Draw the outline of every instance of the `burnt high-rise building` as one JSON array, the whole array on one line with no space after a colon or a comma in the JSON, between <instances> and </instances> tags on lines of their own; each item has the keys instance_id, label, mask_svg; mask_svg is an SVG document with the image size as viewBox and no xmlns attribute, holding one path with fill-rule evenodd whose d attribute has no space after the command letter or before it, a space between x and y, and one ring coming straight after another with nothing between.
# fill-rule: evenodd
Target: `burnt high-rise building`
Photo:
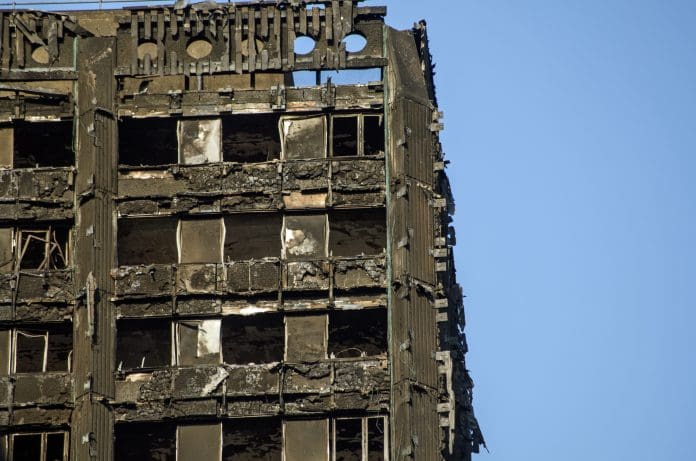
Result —
<instances>
[{"instance_id":1,"label":"burnt high-rise building","mask_svg":"<svg viewBox=\"0 0 696 461\"><path fill-rule=\"evenodd\" d=\"M0 459L13 461L258 460L298 461L467 460L483 441L471 406L471 382L465 368L464 311L453 263L452 201L438 134L442 128L424 22L402 32L385 25L386 8L348 0L280 1L156 6L63 13L9 10L0 12Z\"/></svg>"}]
</instances>

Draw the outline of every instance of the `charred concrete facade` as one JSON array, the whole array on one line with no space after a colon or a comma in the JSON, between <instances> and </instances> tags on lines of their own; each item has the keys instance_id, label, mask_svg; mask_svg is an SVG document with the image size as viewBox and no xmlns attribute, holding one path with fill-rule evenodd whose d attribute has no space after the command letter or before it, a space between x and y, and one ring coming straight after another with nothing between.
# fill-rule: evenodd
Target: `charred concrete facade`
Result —
<instances>
[{"instance_id":1,"label":"charred concrete facade","mask_svg":"<svg viewBox=\"0 0 696 461\"><path fill-rule=\"evenodd\" d=\"M384 25L385 9L347 0L289 1L149 7L64 14L33 11L0 11L0 459L17 460L353 460L463 460L477 452L482 439L471 405L472 384L466 371L463 304L453 265L452 202L438 135L442 128L424 22L402 32ZM349 39L358 35L365 42L355 49ZM298 49L303 38L310 48Z\"/></svg>"}]
</instances>

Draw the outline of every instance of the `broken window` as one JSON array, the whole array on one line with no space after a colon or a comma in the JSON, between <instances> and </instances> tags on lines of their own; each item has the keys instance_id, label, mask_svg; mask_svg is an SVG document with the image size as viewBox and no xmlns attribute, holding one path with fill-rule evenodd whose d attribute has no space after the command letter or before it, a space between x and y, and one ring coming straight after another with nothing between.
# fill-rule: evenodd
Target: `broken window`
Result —
<instances>
[{"instance_id":1,"label":"broken window","mask_svg":"<svg viewBox=\"0 0 696 461\"><path fill-rule=\"evenodd\" d=\"M384 154L385 150L385 136L383 122L383 117L380 115L368 115L366 113L363 117L363 154L364 156Z\"/></svg>"},{"instance_id":2,"label":"broken window","mask_svg":"<svg viewBox=\"0 0 696 461\"><path fill-rule=\"evenodd\" d=\"M322 70L320 73L320 83L325 85L331 78L331 82L336 85L366 85L371 83L382 82L382 68L363 68L361 69Z\"/></svg>"},{"instance_id":3,"label":"broken window","mask_svg":"<svg viewBox=\"0 0 696 461\"><path fill-rule=\"evenodd\" d=\"M177 126L177 120L173 118L144 118L142 119L124 119L119 122L119 164L127 166L150 166L176 164L178 159Z\"/></svg>"},{"instance_id":4,"label":"broken window","mask_svg":"<svg viewBox=\"0 0 696 461\"><path fill-rule=\"evenodd\" d=\"M286 334L285 345L286 343L285 359L290 362L313 362L325 359L327 352L327 316L323 314L321 315L289 316L285 317Z\"/></svg>"},{"instance_id":5,"label":"broken window","mask_svg":"<svg viewBox=\"0 0 696 461\"><path fill-rule=\"evenodd\" d=\"M220 424L196 424L194 425L182 425L177 428L177 461L190 461L213 460L220 459L221 453L221 441L222 433Z\"/></svg>"},{"instance_id":6,"label":"broken window","mask_svg":"<svg viewBox=\"0 0 696 461\"><path fill-rule=\"evenodd\" d=\"M338 358L374 356L387 353L387 336L388 326L386 309L360 309L343 311L337 310L331 312L329 322L328 351L331 356Z\"/></svg>"},{"instance_id":7,"label":"broken window","mask_svg":"<svg viewBox=\"0 0 696 461\"><path fill-rule=\"evenodd\" d=\"M284 422L284 432L285 448L284 446L285 461L304 461L309 460L316 461L329 460L329 450L328 435L329 429L328 420L324 419L317 420L289 420Z\"/></svg>"},{"instance_id":8,"label":"broken window","mask_svg":"<svg viewBox=\"0 0 696 461\"><path fill-rule=\"evenodd\" d=\"M338 211L332 213L329 218L330 232L329 250L333 256L357 256L365 254L371 255L382 254L386 247L386 217L384 209L372 209L368 210L360 210Z\"/></svg>"},{"instance_id":9,"label":"broken window","mask_svg":"<svg viewBox=\"0 0 696 461\"><path fill-rule=\"evenodd\" d=\"M295 159L318 158L326 158L326 117L321 116L297 117L283 117L281 121L283 152L283 158L290 160Z\"/></svg>"},{"instance_id":10,"label":"broken window","mask_svg":"<svg viewBox=\"0 0 696 461\"><path fill-rule=\"evenodd\" d=\"M281 461L282 451L282 425L280 418L269 417L267 418L248 418L227 420L223 424L223 444L222 461L253 461L257 460L272 461Z\"/></svg>"},{"instance_id":11,"label":"broken window","mask_svg":"<svg viewBox=\"0 0 696 461\"><path fill-rule=\"evenodd\" d=\"M385 417L376 417L344 418L338 418L333 421L333 439L334 461L383 461L387 459L385 448Z\"/></svg>"},{"instance_id":12,"label":"broken window","mask_svg":"<svg viewBox=\"0 0 696 461\"><path fill-rule=\"evenodd\" d=\"M62 269L67 267L69 254L68 248L69 236L69 226L59 224L57 225L51 225L46 228L38 228L30 229L22 228L16 230L16 237L18 245L16 249L16 256L17 266L21 269L34 269L41 270Z\"/></svg>"},{"instance_id":13,"label":"broken window","mask_svg":"<svg viewBox=\"0 0 696 461\"><path fill-rule=\"evenodd\" d=\"M14 369L15 373L30 373L71 371L71 361L73 341L72 324L68 323L42 329L34 328L16 329L14 333L15 348Z\"/></svg>"},{"instance_id":14,"label":"broken window","mask_svg":"<svg viewBox=\"0 0 696 461\"><path fill-rule=\"evenodd\" d=\"M118 257L118 264L122 266L127 265L150 264L172 264L177 262L177 218L126 218L118 220L118 241L117 245Z\"/></svg>"},{"instance_id":15,"label":"broken window","mask_svg":"<svg viewBox=\"0 0 696 461\"><path fill-rule=\"evenodd\" d=\"M222 330L223 358L225 363L232 364L265 363L280 362L283 358L284 330L283 315L276 313L267 313L248 316L240 315L227 316L223 319Z\"/></svg>"},{"instance_id":16,"label":"broken window","mask_svg":"<svg viewBox=\"0 0 696 461\"><path fill-rule=\"evenodd\" d=\"M358 116L334 116L332 119L332 152L334 157L345 156L358 156Z\"/></svg>"},{"instance_id":17,"label":"broken window","mask_svg":"<svg viewBox=\"0 0 696 461\"><path fill-rule=\"evenodd\" d=\"M69 264L69 257L70 227L66 224L52 224L45 227L19 228L0 228L0 273L8 273L18 269L53 270L66 268Z\"/></svg>"},{"instance_id":18,"label":"broken window","mask_svg":"<svg viewBox=\"0 0 696 461\"><path fill-rule=\"evenodd\" d=\"M331 118L331 135L332 156L337 157L378 155L384 153L385 146L384 135L384 130L382 122L382 116L378 114L355 114L351 115L336 115Z\"/></svg>"},{"instance_id":19,"label":"broken window","mask_svg":"<svg viewBox=\"0 0 696 461\"><path fill-rule=\"evenodd\" d=\"M179 230L179 245L180 251L179 258L179 262L184 263L214 263L222 261L223 222L221 218L213 218L211 219L185 219L180 221Z\"/></svg>"},{"instance_id":20,"label":"broken window","mask_svg":"<svg viewBox=\"0 0 696 461\"><path fill-rule=\"evenodd\" d=\"M218 162L221 160L221 123L220 119L183 119L178 122L179 163L190 165Z\"/></svg>"},{"instance_id":21,"label":"broken window","mask_svg":"<svg viewBox=\"0 0 696 461\"><path fill-rule=\"evenodd\" d=\"M278 214L263 213L251 214L237 214L229 215L224 218L225 231L224 257L225 261L256 259L267 257L279 257L281 250L280 236L282 225L282 217Z\"/></svg>"},{"instance_id":22,"label":"broken window","mask_svg":"<svg viewBox=\"0 0 696 461\"><path fill-rule=\"evenodd\" d=\"M116 424L114 430L115 434L114 449L114 461L152 460L161 461L176 461L176 428L173 424L165 423L129 423L127 424Z\"/></svg>"},{"instance_id":23,"label":"broken window","mask_svg":"<svg viewBox=\"0 0 696 461\"><path fill-rule=\"evenodd\" d=\"M256 115L240 115L224 117L222 123L222 135L223 157L224 161L245 163L270 161L280 158L281 146L278 128L279 116L275 114L260 114Z\"/></svg>"},{"instance_id":24,"label":"broken window","mask_svg":"<svg viewBox=\"0 0 696 461\"><path fill-rule=\"evenodd\" d=\"M119 370L124 370L167 366L171 364L171 346L172 338L170 321L163 319L148 319L146 320L121 320L117 322L117 345L116 358Z\"/></svg>"},{"instance_id":25,"label":"broken window","mask_svg":"<svg viewBox=\"0 0 696 461\"><path fill-rule=\"evenodd\" d=\"M362 461L362 418L345 418L334 420L334 439L335 461Z\"/></svg>"},{"instance_id":26,"label":"broken window","mask_svg":"<svg viewBox=\"0 0 696 461\"><path fill-rule=\"evenodd\" d=\"M316 86L320 85L320 73L317 71L307 70L302 71L294 71L287 74L292 80L288 86L302 87L305 86Z\"/></svg>"},{"instance_id":27,"label":"broken window","mask_svg":"<svg viewBox=\"0 0 696 461\"><path fill-rule=\"evenodd\" d=\"M366 419L367 449L367 461L383 461L387 459L387 455L385 441L385 434L386 418L382 417L372 417Z\"/></svg>"},{"instance_id":28,"label":"broken window","mask_svg":"<svg viewBox=\"0 0 696 461\"><path fill-rule=\"evenodd\" d=\"M177 365L189 366L220 363L220 327L221 323L219 319L213 319L209 320L195 320L179 321L176 326L177 330Z\"/></svg>"},{"instance_id":29,"label":"broken window","mask_svg":"<svg viewBox=\"0 0 696 461\"><path fill-rule=\"evenodd\" d=\"M326 215L322 214L316 215L295 215L285 216L283 237L284 255L287 260L305 260L326 257Z\"/></svg>"},{"instance_id":30,"label":"broken window","mask_svg":"<svg viewBox=\"0 0 696 461\"><path fill-rule=\"evenodd\" d=\"M72 144L73 132L73 121L45 122L32 122L18 121L14 123L13 144L13 154L12 167L17 168L62 167L74 166L75 158ZM4 149L9 141L6 134L4 141L4 145L0 147Z\"/></svg>"},{"instance_id":31,"label":"broken window","mask_svg":"<svg viewBox=\"0 0 696 461\"><path fill-rule=\"evenodd\" d=\"M10 448L10 458L14 461L67 461L68 455L68 441L66 432L46 432L47 433L12 434Z\"/></svg>"}]
</instances>

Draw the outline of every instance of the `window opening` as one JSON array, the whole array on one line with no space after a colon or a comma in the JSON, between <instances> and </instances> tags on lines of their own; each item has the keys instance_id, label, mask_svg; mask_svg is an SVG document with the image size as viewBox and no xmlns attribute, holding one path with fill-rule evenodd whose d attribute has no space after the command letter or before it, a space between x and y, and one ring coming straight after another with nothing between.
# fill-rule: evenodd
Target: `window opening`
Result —
<instances>
[{"instance_id":1,"label":"window opening","mask_svg":"<svg viewBox=\"0 0 696 461\"><path fill-rule=\"evenodd\" d=\"M75 158L72 144L73 132L73 124L71 120L52 122L34 122L18 121L14 123L14 129L13 168L62 167L74 166Z\"/></svg>"},{"instance_id":2,"label":"window opening","mask_svg":"<svg viewBox=\"0 0 696 461\"><path fill-rule=\"evenodd\" d=\"M324 70L320 71L320 84L326 84L330 80L335 85L366 85L377 82L382 82L382 68L365 68L363 69L352 69L330 70Z\"/></svg>"},{"instance_id":3,"label":"window opening","mask_svg":"<svg viewBox=\"0 0 696 461\"><path fill-rule=\"evenodd\" d=\"M65 269L68 265L69 226L53 225L45 229L16 229L18 243L17 250L17 261L19 269L53 270L56 269Z\"/></svg>"},{"instance_id":4,"label":"window opening","mask_svg":"<svg viewBox=\"0 0 696 461\"><path fill-rule=\"evenodd\" d=\"M71 371L71 362L73 342L72 329L72 323L63 325L54 326L49 329L17 329L14 336L15 344L14 372L19 373L31 373Z\"/></svg>"},{"instance_id":5,"label":"window opening","mask_svg":"<svg viewBox=\"0 0 696 461\"><path fill-rule=\"evenodd\" d=\"M178 159L177 122L176 118L128 118L120 121L118 125L119 135L119 164L127 166L152 166L176 164Z\"/></svg>"},{"instance_id":6,"label":"window opening","mask_svg":"<svg viewBox=\"0 0 696 461\"><path fill-rule=\"evenodd\" d=\"M67 461L67 434L64 432L52 432L48 433L12 434L12 441L10 449L11 453L11 459L14 461ZM0 453L1 457L5 453Z\"/></svg>"},{"instance_id":7,"label":"window opening","mask_svg":"<svg viewBox=\"0 0 696 461\"><path fill-rule=\"evenodd\" d=\"M264 313L250 316L234 315L224 317L222 325L223 362L231 364L243 364L254 363L258 364L278 362L283 360L284 332L283 314L275 313Z\"/></svg>"},{"instance_id":8,"label":"window opening","mask_svg":"<svg viewBox=\"0 0 696 461\"><path fill-rule=\"evenodd\" d=\"M143 460L176 461L176 428L172 423L159 423L121 423L115 425L114 457L115 461L132 461Z\"/></svg>"},{"instance_id":9,"label":"window opening","mask_svg":"<svg viewBox=\"0 0 696 461\"><path fill-rule=\"evenodd\" d=\"M341 117L332 117L332 145L334 157L347 156L355 156L359 155L358 144L358 122L359 118L356 116L343 116Z\"/></svg>"},{"instance_id":10,"label":"window opening","mask_svg":"<svg viewBox=\"0 0 696 461\"><path fill-rule=\"evenodd\" d=\"M256 115L229 116L222 118L222 148L224 161L245 163L270 161L280 158L281 145L278 127L279 115L273 114L260 114Z\"/></svg>"},{"instance_id":11,"label":"window opening","mask_svg":"<svg viewBox=\"0 0 696 461\"><path fill-rule=\"evenodd\" d=\"M145 320L118 320L117 325L117 346L116 357L119 370L125 370L169 366L171 362L172 349L171 345L172 341L171 322L163 319L149 319Z\"/></svg>"},{"instance_id":12,"label":"window opening","mask_svg":"<svg viewBox=\"0 0 696 461\"><path fill-rule=\"evenodd\" d=\"M334 461L363 461L362 456L362 418L346 418L344 419L336 419L334 422Z\"/></svg>"},{"instance_id":13,"label":"window opening","mask_svg":"<svg viewBox=\"0 0 696 461\"><path fill-rule=\"evenodd\" d=\"M371 115L367 114L355 114L351 115L336 115L331 118L332 157L339 157L368 156L384 155L384 130L382 124L382 116L378 114Z\"/></svg>"},{"instance_id":14,"label":"window opening","mask_svg":"<svg viewBox=\"0 0 696 461\"><path fill-rule=\"evenodd\" d=\"M118 264L122 266L144 264L172 264L178 261L177 240L177 218L159 217L157 218L124 218L118 220L118 236L117 240Z\"/></svg>"},{"instance_id":15,"label":"window opening","mask_svg":"<svg viewBox=\"0 0 696 461\"><path fill-rule=\"evenodd\" d=\"M238 260L260 259L267 257L280 257L281 249L280 235L282 227L282 215L274 213L249 213L245 214L234 214L224 217L225 233L224 258L226 262Z\"/></svg>"},{"instance_id":16,"label":"window opening","mask_svg":"<svg viewBox=\"0 0 696 461\"><path fill-rule=\"evenodd\" d=\"M338 358L374 356L387 353L387 333L388 329L386 309L357 309L359 310L332 311L329 320L329 332L328 349L330 356Z\"/></svg>"},{"instance_id":17,"label":"window opening","mask_svg":"<svg viewBox=\"0 0 696 461\"><path fill-rule=\"evenodd\" d=\"M330 255L339 256L380 255L386 250L386 215L384 209L371 209L369 210L357 210L333 211L329 218L330 233L329 244Z\"/></svg>"},{"instance_id":18,"label":"window opening","mask_svg":"<svg viewBox=\"0 0 696 461\"><path fill-rule=\"evenodd\" d=\"M282 453L282 426L280 418L269 417L267 418L244 418L228 420L223 423L223 446L222 461L251 461L255 460L274 461L281 461Z\"/></svg>"}]
</instances>

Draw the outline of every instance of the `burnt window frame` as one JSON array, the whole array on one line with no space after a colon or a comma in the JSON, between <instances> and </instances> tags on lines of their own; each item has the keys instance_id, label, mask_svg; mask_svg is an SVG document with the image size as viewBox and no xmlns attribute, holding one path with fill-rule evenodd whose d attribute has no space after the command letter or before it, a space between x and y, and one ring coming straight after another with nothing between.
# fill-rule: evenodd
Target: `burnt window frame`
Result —
<instances>
[{"instance_id":1,"label":"burnt window frame","mask_svg":"<svg viewBox=\"0 0 696 461\"><path fill-rule=\"evenodd\" d=\"M327 140L328 156L332 159L340 159L371 158L380 158L385 155L386 145L386 136L384 133L385 117L383 112L343 112L330 114ZM334 148L334 120L342 118L357 118L357 124L356 155L335 155ZM381 153L365 154L365 117L378 117L380 125L383 131L384 141L384 149Z\"/></svg>"},{"instance_id":2,"label":"burnt window frame","mask_svg":"<svg viewBox=\"0 0 696 461\"><path fill-rule=\"evenodd\" d=\"M180 258L179 239L180 218L174 215L139 215L135 216L117 216L115 232L115 255L117 263L117 267L128 267L142 265L150 265L154 264L167 265L177 264ZM169 241L166 246L172 246L175 253L174 258L167 262L156 262L148 261L125 264L119 256L123 238L121 233L122 229L121 223L130 222L137 222L152 221L152 222L159 221L162 223L167 222L168 227L167 232L173 232L173 242Z\"/></svg>"},{"instance_id":3,"label":"burnt window frame","mask_svg":"<svg viewBox=\"0 0 696 461\"><path fill-rule=\"evenodd\" d=\"M220 116L221 124L221 155L220 153L221 162L226 163L246 164L265 163L279 161L284 159L284 144L281 121L284 117L277 113L266 113L244 114L235 113L237 114L223 114ZM257 118L264 119L259 121L264 123L273 122L271 126L266 127L262 132L270 131L274 134L273 142L277 142L278 146L277 157L272 158L267 154L266 160L254 161L241 161L238 159L234 159L234 155L239 155L239 151L228 151L225 147L226 134L230 128L234 126L235 119L243 117L245 121Z\"/></svg>"},{"instance_id":4,"label":"burnt window frame","mask_svg":"<svg viewBox=\"0 0 696 461\"><path fill-rule=\"evenodd\" d=\"M331 418L330 431L330 448L331 452L330 457L330 461L336 461L336 445L337 439L336 422L343 420L354 420L359 419L361 422L361 456L360 461L369 461L369 420L382 420L383 434L383 457L384 461L389 461L388 426L389 419L384 415L369 415L353 416L348 415L344 416L338 416Z\"/></svg>"},{"instance_id":5,"label":"burnt window frame","mask_svg":"<svg viewBox=\"0 0 696 461\"><path fill-rule=\"evenodd\" d=\"M116 162L118 170L145 170L160 169L180 165L179 160L179 139L178 134L180 117L160 117L156 116L138 117L133 116L120 119L117 125L117 131L118 149ZM172 123L173 127L171 134L173 134L174 152L168 152L168 154L175 161L171 163L150 163L144 164L122 163L122 153L124 144L122 130L126 124L133 124L148 123L155 124L159 122L163 124Z\"/></svg>"},{"instance_id":6,"label":"burnt window frame","mask_svg":"<svg viewBox=\"0 0 696 461\"><path fill-rule=\"evenodd\" d=\"M387 250L388 216L387 209L383 207L375 208L362 208L336 209L330 210L327 214L328 221L327 236L327 251L330 256L336 258L346 258L381 257L385 255ZM336 239L333 234L341 235L338 229L339 224L345 222L358 222L363 223L368 222L364 219L346 219L353 215L357 217L365 213L372 214L371 218L379 212L378 219L371 220L371 228L377 222L384 227L385 231L384 244L381 252L368 252L341 254L334 254L334 250L338 248ZM359 246L365 246L366 240L363 240Z\"/></svg>"},{"instance_id":7,"label":"burnt window frame","mask_svg":"<svg viewBox=\"0 0 696 461\"><path fill-rule=\"evenodd\" d=\"M327 356L333 361L354 361L359 360L382 359L387 357L389 349L388 332L388 309L385 307L374 307L372 308L348 309L333 309L328 313L327 332ZM336 350L335 334L338 326L348 329L353 333L352 337L359 333L362 333L361 338L369 337L370 331L368 327L364 330L355 330L355 323L359 321L361 316L367 317L368 315L379 316L380 320L384 320L383 325L384 326L383 333L384 348L376 353L370 353L356 347L352 347L339 351ZM357 350L361 352L360 355L343 355L341 354L352 350ZM374 327L374 323L368 323L366 318L360 323L366 323ZM373 322L377 320L370 318Z\"/></svg>"},{"instance_id":8,"label":"burnt window frame","mask_svg":"<svg viewBox=\"0 0 696 461\"><path fill-rule=\"evenodd\" d=\"M71 349L66 359L66 369L62 370L47 370L49 353L50 339L52 331L50 326L42 325L29 325L26 327L15 326L10 328L2 329L2 331L8 333L6 346L8 349L6 356L8 363L4 364L0 364L0 376L6 375L10 376L52 373L73 373L74 346L75 342L74 333L70 335L71 341ZM20 335L31 338L43 338L43 355L41 359L42 363L41 371L17 371L17 364L19 360L17 354L19 350L18 343L18 336ZM35 333L31 333L30 330L36 330L44 332L43 334Z\"/></svg>"},{"instance_id":9,"label":"burnt window frame","mask_svg":"<svg viewBox=\"0 0 696 461\"><path fill-rule=\"evenodd\" d=\"M223 316L221 320L220 341L220 345L221 363L236 366L240 365L245 366L251 363L258 365L264 365L276 363L283 363L286 359L287 332L284 312L274 311L265 312L248 315L240 314L230 314ZM269 324L269 318L275 321L272 326L277 329L282 343L273 345L274 348L279 347L281 352L274 351L279 359L271 361L248 362L230 361L226 360L225 351L229 349L234 349L234 345L226 346L226 337L225 333L230 331L230 323L234 324L234 319L242 319L249 323L251 319L257 319L259 323ZM266 354L271 355L268 351Z\"/></svg>"},{"instance_id":10,"label":"burnt window frame","mask_svg":"<svg viewBox=\"0 0 696 461\"><path fill-rule=\"evenodd\" d=\"M345 420L360 420L361 424L361 452L360 461L369 461L369 420L381 420L383 429L383 461L390 461L389 444L389 420L388 416L382 414L356 415L347 414L334 416L327 418L299 418L283 419L282 424L283 448L283 459L286 459L286 427L288 422L311 421L323 421L327 424L327 429L326 433L327 437L326 443L328 451L328 461L336 461L336 421Z\"/></svg>"},{"instance_id":11,"label":"burnt window frame","mask_svg":"<svg viewBox=\"0 0 696 461\"><path fill-rule=\"evenodd\" d=\"M63 435L63 450L62 461L68 461L70 453L70 435L69 431L63 430L46 430L48 431L30 432L21 432L11 433L6 435L5 447L7 451L6 455L6 459L14 461L15 459L15 437L37 435L41 435L40 456L41 461L46 459L47 441L49 435L59 434ZM4 454L0 450L0 457Z\"/></svg>"},{"instance_id":12,"label":"burnt window frame","mask_svg":"<svg viewBox=\"0 0 696 461\"><path fill-rule=\"evenodd\" d=\"M0 169L26 170L39 169L75 168L77 157L75 147L75 118L62 118L34 119L28 118L25 120L18 120L13 122L0 124L0 132L4 133L0 137L4 145L0 144L0 149L7 146L10 153L0 158ZM62 146L68 149L60 152L64 153L69 150L72 157L71 162L61 162L61 164L55 164L27 166L17 166L17 157L16 152L18 143L18 139L22 139L22 131L41 131L40 125L59 124L70 125L69 146ZM36 126L33 130L28 128L32 125Z\"/></svg>"},{"instance_id":13,"label":"burnt window frame","mask_svg":"<svg viewBox=\"0 0 696 461\"><path fill-rule=\"evenodd\" d=\"M72 262L73 232L72 224L48 223L44 226L40 225L24 226L10 226L1 228L10 231L11 249L5 254L10 255L12 260L4 261L3 268L0 272L9 273L21 270L49 271L70 269ZM37 240L44 243L43 261L38 268L32 268L22 267L22 260L26 253L30 240ZM61 242L55 237L58 229L65 234L65 241ZM63 263L58 266L52 261L54 253ZM37 236L44 233L43 237Z\"/></svg>"},{"instance_id":14,"label":"burnt window frame","mask_svg":"<svg viewBox=\"0 0 696 461\"><path fill-rule=\"evenodd\" d=\"M176 366L175 342L177 339L174 324L175 323L171 318L155 317L144 317L142 318L122 318L116 320L114 348L116 371L126 373L133 373L146 372L154 370L169 368ZM170 342L168 363L163 365L128 367L123 367L123 362L118 355L119 349L119 323L126 322L151 322L156 321L169 324L169 337Z\"/></svg>"}]
</instances>

